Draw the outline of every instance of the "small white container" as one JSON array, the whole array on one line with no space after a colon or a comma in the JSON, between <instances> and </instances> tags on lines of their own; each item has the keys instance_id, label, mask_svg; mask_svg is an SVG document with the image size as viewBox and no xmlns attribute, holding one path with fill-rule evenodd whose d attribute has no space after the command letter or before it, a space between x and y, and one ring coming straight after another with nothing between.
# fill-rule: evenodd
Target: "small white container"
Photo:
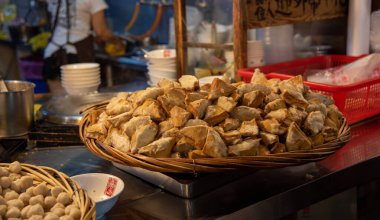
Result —
<instances>
[{"instance_id":1,"label":"small white container","mask_svg":"<svg viewBox=\"0 0 380 220\"><path fill-rule=\"evenodd\" d=\"M99 219L111 209L115 204L124 188L124 182L118 177L109 174L101 173L89 173L85 174L77 175L70 178L75 180L82 188L86 190L90 198L93 199L96 204L96 218Z\"/></svg>"}]
</instances>

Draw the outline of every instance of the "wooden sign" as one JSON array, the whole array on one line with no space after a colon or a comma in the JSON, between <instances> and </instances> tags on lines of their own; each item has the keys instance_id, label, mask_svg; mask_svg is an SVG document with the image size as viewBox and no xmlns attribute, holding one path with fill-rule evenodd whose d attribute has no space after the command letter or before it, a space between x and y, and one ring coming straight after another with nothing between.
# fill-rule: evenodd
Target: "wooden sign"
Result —
<instances>
[{"instance_id":1,"label":"wooden sign","mask_svg":"<svg viewBox=\"0 0 380 220\"><path fill-rule=\"evenodd\" d=\"M348 0L247 0L248 29L263 27L293 23L335 18L338 17L343 17L347 12Z\"/></svg>"}]
</instances>

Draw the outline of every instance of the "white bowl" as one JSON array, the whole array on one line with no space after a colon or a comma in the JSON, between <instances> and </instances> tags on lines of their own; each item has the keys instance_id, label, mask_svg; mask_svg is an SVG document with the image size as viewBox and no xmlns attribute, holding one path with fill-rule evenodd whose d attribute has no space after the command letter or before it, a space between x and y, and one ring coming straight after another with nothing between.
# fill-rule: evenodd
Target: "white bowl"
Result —
<instances>
[{"instance_id":1,"label":"white bowl","mask_svg":"<svg viewBox=\"0 0 380 220\"><path fill-rule=\"evenodd\" d=\"M154 71L169 72L176 72L177 70L176 71L176 66L170 67L160 67L152 66L148 66L148 70L150 71Z\"/></svg>"},{"instance_id":2,"label":"white bowl","mask_svg":"<svg viewBox=\"0 0 380 220\"><path fill-rule=\"evenodd\" d=\"M86 87L91 86L98 85L102 82L98 79L94 79L96 80L86 81L71 81L61 80L62 85L73 86L81 86Z\"/></svg>"},{"instance_id":3,"label":"white bowl","mask_svg":"<svg viewBox=\"0 0 380 220\"><path fill-rule=\"evenodd\" d=\"M100 84L100 82L95 82L84 84L73 84L71 83L61 82L62 86L69 89L71 88L76 89L84 89L96 87L96 90L97 88Z\"/></svg>"},{"instance_id":4,"label":"white bowl","mask_svg":"<svg viewBox=\"0 0 380 220\"><path fill-rule=\"evenodd\" d=\"M69 95L74 96L86 95L87 94L96 93L99 86L100 85L94 85L89 87L85 87L81 86L79 87L68 86L62 85L63 87Z\"/></svg>"},{"instance_id":5,"label":"white bowl","mask_svg":"<svg viewBox=\"0 0 380 220\"><path fill-rule=\"evenodd\" d=\"M176 56L176 50L172 49L161 49L157 50L149 51L150 52L146 53L146 58L150 60L175 60Z\"/></svg>"},{"instance_id":6,"label":"white bowl","mask_svg":"<svg viewBox=\"0 0 380 220\"><path fill-rule=\"evenodd\" d=\"M73 77L62 76L61 79L65 81L71 81L69 82L73 81L78 82L76 81L83 82L92 81L96 80L100 80L101 78L98 76L85 77L81 76Z\"/></svg>"},{"instance_id":7,"label":"white bowl","mask_svg":"<svg viewBox=\"0 0 380 220\"><path fill-rule=\"evenodd\" d=\"M75 70L86 69L90 69L99 68L99 63L75 63L73 64L69 64L63 65L60 67L62 71L63 70Z\"/></svg>"},{"instance_id":8,"label":"white bowl","mask_svg":"<svg viewBox=\"0 0 380 220\"><path fill-rule=\"evenodd\" d=\"M148 75L151 76L163 78L168 78L175 79L177 77L177 73L175 72L170 73L168 72L161 72L157 71L153 72L149 71L151 72L148 72Z\"/></svg>"},{"instance_id":9,"label":"white bowl","mask_svg":"<svg viewBox=\"0 0 380 220\"><path fill-rule=\"evenodd\" d=\"M124 188L124 182L118 177L109 174L101 173L89 173L85 174L77 175L70 178L75 180L82 188L86 190L90 198L96 202L96 217L100 218L110 210L115 204Z\"/></svg>"},{"instance_id":10,"label":"white bowl","mask_svg":"<svg viewBox=\"0 0 380 220\"><path fill-rule=\"evenodd\" d=\"M86 70L88 69L81 70L77 69L79 70L61 70L62 75L63 74L70 75L87 75L96 74L100 74L100 69L96 68L98 69L94 69Z\"/></svg>"}]
</instances>

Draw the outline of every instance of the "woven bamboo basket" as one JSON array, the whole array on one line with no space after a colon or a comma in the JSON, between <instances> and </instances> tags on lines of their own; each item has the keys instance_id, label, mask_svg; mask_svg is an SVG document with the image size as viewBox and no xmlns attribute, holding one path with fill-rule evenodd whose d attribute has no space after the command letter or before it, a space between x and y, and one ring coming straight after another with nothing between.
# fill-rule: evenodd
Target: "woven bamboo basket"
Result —
<instances>
[{"instance_id":1,"label":"woven bamboo basket","mask_svg":"<svg viewBox=\"0 0 380 220\"><path fill-rule=\"evenodd\" d=\"M67 175L52 168L44 166L37 166L29 164L22 163L21 165L22 169L20 174L24 176L27 175L34 178L33 185L37 185L45 181L49 189L55 186L59 186L68 193L73 200L77 203L80 209L81 213L81 220L96 220L96 214L95 203L79 185L74 181L70 179ZM7 168L9 167L9 163L0 163L0 167Z\"/></svg>"},{"instance_id":2,"label":"woven bamboo basket","mask_svg":"<svg viewBox=\"0 0 380 220\"><path fill-rule=\"evenodd\" d=\"M276 168L299 165L310 162L322 160L335 152L350 140L350 128L344 118L341 127L335 140L325 143L310 150L303 150L259 156L232 157L218 158L187 159L185 158L155 158L142 155L122 152L110 146L105 145L99 141L92 138L88 138L86 134L86 128L95 122L97 116L100 111L104 110L108 102L103 102L88 108L84 110L82 119L79 126L80 137L88 149L97 156L110 161L130 166L144 168L152 171L174 173L198 173L227 172L241 170L247 170L267 168Z\"/></svg>"}]
</instances>

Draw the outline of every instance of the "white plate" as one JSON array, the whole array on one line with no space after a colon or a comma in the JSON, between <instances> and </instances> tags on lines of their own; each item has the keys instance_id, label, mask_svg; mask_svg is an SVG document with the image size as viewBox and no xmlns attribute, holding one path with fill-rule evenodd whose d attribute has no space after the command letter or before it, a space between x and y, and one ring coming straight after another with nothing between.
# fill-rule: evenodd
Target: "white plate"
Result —
<instances>
[{"instance_id":1,"label":"white plate","mask_svg":"<svg viewBox=\"0 0 380 220\"><path fill-rule=\"evenodd\" d=\"M174 49L158 49L160 50L156 50L150 51L145 55L147 59L152 60L175 60L176 56L176 50Z\"/></svg>"}]
</instances>

